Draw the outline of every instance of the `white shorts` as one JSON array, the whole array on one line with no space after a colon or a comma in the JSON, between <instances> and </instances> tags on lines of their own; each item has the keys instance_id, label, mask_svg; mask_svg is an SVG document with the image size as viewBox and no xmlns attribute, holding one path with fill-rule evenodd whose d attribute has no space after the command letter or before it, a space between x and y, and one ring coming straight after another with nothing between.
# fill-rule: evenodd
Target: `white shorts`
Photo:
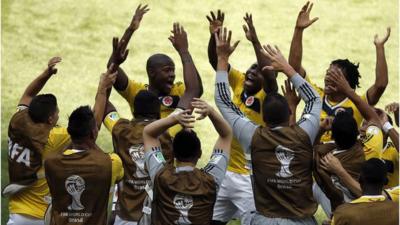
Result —
<instances>
[{"instance_id":1,"label":"white shorts","mask_svg":"<svg viewBox=\"0 0 400 225\"><path fill-rule=\"evenodd\" d=\"M266 217L258 213L252 218L251 225L316 225L318 224L314 217L305 218L301 219L297 219L277 218L272 218Z\"/></svg>"},{"instance_id":2,"label":"white shorts","mask_svg":"<svg viewBox=\"0 0 400 225\"><path fill-rule=\"evenodd\" d=\"M117 215L116 214L114 225L137 225L138 223L134 221L130 221L124 220Z\"/></svg>"},{"instance_id":3,"label":"white shorts","mask_svg":"<svg viewBox=\"0 0 400 225\"><path fill-rule=\"evenodd\" d=\"M44 225L44 221L43 219L39 219L32 217L26 216L22 214L10 214L9 219L7 223L7 225Z\"/></svg>"},{"instance_id":4,"label":"white shorts","mask_svg":"<svg viewBox=\"0 0 400 225\"><path fill-rule=\"evenodd\" d=\"M251 212L255 212L255 206L252 186L251 179L250 175L245 175L227 171L223 181L218 192L216 202L214 206L213 219L217 221L227 222L234 218L239 217L242 225L249 225L251 220Z\"/></svg>"}]
</instances>

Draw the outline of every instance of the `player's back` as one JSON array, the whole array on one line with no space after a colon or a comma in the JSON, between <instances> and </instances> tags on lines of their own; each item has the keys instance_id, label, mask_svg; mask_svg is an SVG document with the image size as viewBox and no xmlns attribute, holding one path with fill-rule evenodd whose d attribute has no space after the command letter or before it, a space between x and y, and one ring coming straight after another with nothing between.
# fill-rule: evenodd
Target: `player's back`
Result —
<instances>
[{"instance_id":1,"label":"player's back","mask_svg":"<svg viewBox=\"0 0 400 225\"><path fill-rule=\"evenodd\" d=\"M156 225L167 224L209 224L211 220L217 191L217 186L212 175L193 167L180 167L176 168L171 165L167 165L155 176L154 187L154 197L152 209L152 223Z\"/></svg>"}]
</instances>

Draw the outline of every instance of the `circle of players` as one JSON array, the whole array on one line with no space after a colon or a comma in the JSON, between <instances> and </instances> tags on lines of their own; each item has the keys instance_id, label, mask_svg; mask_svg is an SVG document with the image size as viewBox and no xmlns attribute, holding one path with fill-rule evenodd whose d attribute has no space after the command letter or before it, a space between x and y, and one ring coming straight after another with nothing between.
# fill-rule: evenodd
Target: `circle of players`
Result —
<instances>
[{"instance_id":1,"label":"circle of players","mask_svg":"<svg viewBox=\"0 0 400 225\"><path fill-rule=\"evenodd\" d=\"M148 85L128 78L121 65L128 57L127 47L133 33L138 29L143 16L149 11L148 5L138 6L130 24L121 38L113 38L113 50L105 73L101 75L93 107L81 106L70 114L67 128L57 126L59 112L56 97L51 94L38 94L50 78L57 73L56 65L62 61L60 57L51 58L46 69L28 85L18 104L17 111L10 120L8 132L8 158L9 184L3 188L3 196L9 196L9 224L122 224L227 224L231 219L238 218L242 224L317 224L314 215L319 204L327 216L323 224L398 224L398 133L389 114L393 112L398 126L399 103L388 104L385 110L374 108L388 85L388 70L383 47L390 35L390 27L384 37L375 35L376 59L376 82L361 96L355 92L361 77L355 64L346 59L333 60L326 71L323 89L313 84L302 63L302 33L319 19L309 17L313 4L308 2L299 11L287 61L277 46L260 45L251 14L246 13L243 28L247 39L252 43L257 61L244 74L229 63L229 58L240 42L231 40L232 32L223 26L225 14L219 10L206 16L209 22L210 34L208 49L209 62L216 71L214 97L220 113L201 98L203 92L202 81L189 51L187 33L179 23L174 23L169 39L182 60L184 83L175 81L175 64L169 56L155 53L147 61ZM206 118L210 119L218 135L210 160L203 169L196 168L196 163L202 154L201 143L193 129L195 121ZM129 103L134 119L122 119L109 99L112 87ZM114 153L105 153L95 142L102 123L110 131L113 141ZM276 79L278 71L288 77L279 95ZM296 120L296 109L301 99L305 102L300 119ZM112 214L107 208L112 198Z\"/></svg>"}]
</instances>

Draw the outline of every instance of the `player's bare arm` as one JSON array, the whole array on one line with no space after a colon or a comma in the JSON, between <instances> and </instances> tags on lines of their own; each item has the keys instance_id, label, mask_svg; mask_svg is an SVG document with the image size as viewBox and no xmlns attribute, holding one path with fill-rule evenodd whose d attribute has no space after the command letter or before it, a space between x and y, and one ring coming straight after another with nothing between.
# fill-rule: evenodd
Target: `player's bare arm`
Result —
<instances>
[{"instance_id":1,"label":"player's bare arm","mask_svg":"<svg viewBox=\"0 0 400 225\"><path fill-rule=\"evenodd\" d=\"M397 126L399 126L399 103L395 102L385 106L385 110L389 113L393 113L395 117L395 121Z\"/></svg>"},{"instance_id":2,"label":"player's bare arm","mask_svg":"<svg viewBox=\"0 0 400 225\"><path fill-rule=\"evenodd\" d=\"M386 34L381 38L379 38L377 34L374 37L374 44L376 48L376 72L375 83L368 89L367 93L367 97L369 104L373 105L377 104L380 98L383 94L388 84L388 71L386 59L384 46L387 41L389 38L391 30L388 26Z\"/></svg>"},{"instance_id":3,"label":"player's bare arm","mask_svg":"<svg viewBox=\"0 0 400 225\"><path fill-rule=\"evenodd\" d=\"M151 123L144 128L143 133L143 139L144 147L145 151L150 151L154 148L160 148L161 144L158 137L171 127L179 123L185 128L193 128L193 124L195 121L195 116L189 114L190 110L186 110L182 111L176 111L169 116L158 120Z\"/></svg>"},{"instance_id":4,"label":"player's bare arm","mask_svg":"<svg viewBox=\"0 0 400 225\"><path fill-rule=\"evenodd\" d=\"M229 154L231 144L232 136L232 131L229 125L217 111L203 100L196 98L195 97L192 103L193 108L195 108L195 113L201 115L195 119L199 120L203 119L208 116L212 123L219 136L214 147L214 149L221 149L228 153Z\"/></svg>"},{"instance_id":5,"label":"player's bare arm","mask_svg":"<svg viewBox=\"0 0 400 225\"><path fill-rule=\"evenodd\" d=\"M210 65L216 70L218 60L216 50L216 42L214 34L219 32L223 25L225 15L222 11L218 9L217 11L217 15L216 17L214 12L210 11L210 15L207 15L206 17L210 24L209 25L210 37L208 47L208 56Z\"/></svg>"},{"instance_id":6,"label":"player's bare arm","mask_svg":"<svg viewBox=\"0 0 400 225\"><path fill-rule=\"evenodd\" d=\"M394 128L392 124L390 124L389 119L386 113L381 109L376 109L378 113L380 119L380 123L382 127L383 132L388 135L390 139L394 145L397 151L399 151L399 135L398 131Z\"/></svg>"},{"instance_id":7,"label":"player's bare arm","mask_svg":"<svg viewBox=\"0 0 400 225\"><path fill-rule=\"evenodd\" d=\"M260 69L268 65L270 65L270 61L267 57L263 57L261 50L262 47L257 35L255 27L253 23L252 14L246 13L245 17L243 18L246 23L243 27L246 37L252 44L254 49L257 60L257 64ZM262 71L261 71L264 77L264 81L263 88L266 93L276 92L278 91L278 87L276 79L276 73L273 71L268 70L264 70Z\"/></svg>"},{"instance_id":8,"label":"player's bare arm","mask_svg":"<svg viewBox=\"0 0 400 225\"><path fill-rule=\"evenodd\" d=\"M343 94L349 98L356 106L364 118L369 122L380 127L380 123L378 114L375 111L370 105L361 99L350 86L347 81L343 73L340 69L335 69L331 71L331 75L326 78L334 85L333 89Z\"/></svg>"},{"instance_id":9,"label":"player's bare arm","mask_svg":"<svg viewBox=\"0 0 400 225\"><path fill-rule=\"evenodd\" d=\"M108 100L109 95L108 92L111 88L115 81L117 76L117 72L112 72L114 66L112 64L105 74L104 72L101 76L95 100L95 103L93 108L94 116L95 117L98 128L99 130L100 128L103 120L106 107L106 103Z\"/></svg>"},{"instance_id":10,"label":"player's bare arm","mask_svg":"<svg viewBox=\"0 0 400 225\"><path fill-rule=\"evenodd\" d=\"M303 45L302 46L303 31L308 27L318 20L318 16L312 19L310 19L310 15L313 5L314 4L308 1L302 8L298 15L294 32L290 48L289 56L288 60L290 65L296 70L294 71L298 71L301 76L305 77L305 71L302 67L302 63Z\"/></svg>"},{"instance_id":11,"label":"player's bare arm","mask_svg":"<svg viewBox=\"0 0 400 225\"><path fill-rule=\"evenodd\" d=\"M295 125L296 123L296 112L297 106L299 103L301 99L300 98L297 94L293 86L290 82L289 80L285 80L285 86L281 85L281 89L283 94L287 101L291 112L289 124L291 125Z\"/></svg>"},{"instance_id":12,"label":"player's bare arm","mask_svg":"<svg viewBox=\"0 0 400 225\"><path fill-rule=\"evenodd\" d=\"M327 155L322 158L321 159L321 164L320 164L323 169L332 173L336 175L342 182L353 194L357 196L361 196L362 194L361 188L359 183L355 180L353 178L343 167L339 160L331 153L328 153Z\"/></svg>"},{"instance_id":13,"label":"player's bare arm","mask_svg":"<svg viewBox=\"0 0 400 225\"><path fill-rule=\"evenodd\" d=\"M49 61L46 69L36 78L31 82L25 90L19 101L18 105L24 105L29 106L33 98L40 92L47 82L53 75L57 73L57 69L55 66L62 60L61 57L54 57L49 60Z\"/></svg>"},{"instance_id":14,"label":"player's bare arm","mask_svg":"<svg viewBox=\"0 0 400 225\"><path fill-rule=\"evenodd\" d=\"M136 8L135 13L128 27L125 31L121 39L118 43L118 48L122 50L120 51L125 51L134 32L139 28L140 24L141 21L144 15L145 14L150 10L147 5L142 6L141 4ZM114 88L119 91L121 91L125 90L128 84L129 79L125 72L124 73L123 69L118 66L117 68L118 72L117 80L116 81L114 85ZM115 56L116 55L112 54L109 59L107 67L109 67L111 63L118 64L115 60Z\"/></svg>"},{"instance_id":15,"label":"player's bare arm","mask_svg":"<svg viewBox=\"0 0 400 225\"><path fill-rule=\"evenodd\" d=\"M202 82L199 74L196 68L190 53L189 48L187 34L183 27L178 23L174 23L173 28L171 36L168 38L171 42L173 46L179 54L182 62L183 68L183 75L185 86L185 91L178 104L178 108L186 109L190 107L190 103L193 98L197 98L201 96L203 92Z\"/></svg>"}]
</instances>

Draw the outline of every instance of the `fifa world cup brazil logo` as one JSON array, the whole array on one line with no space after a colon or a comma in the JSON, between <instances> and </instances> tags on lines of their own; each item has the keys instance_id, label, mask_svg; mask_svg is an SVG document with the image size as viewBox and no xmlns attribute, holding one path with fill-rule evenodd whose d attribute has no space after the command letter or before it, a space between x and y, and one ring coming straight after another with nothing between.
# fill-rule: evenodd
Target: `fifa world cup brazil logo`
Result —
<instances>
[{"instance_id":1,"label":"fifa world cup brazil logo","mask_svg":"<svg viewBox=\"0 0 400 225\"><path fill-rule=\"evenodd\" d=\"M67 191L72 197L72 201L71 205L68 206L68 210L82 210L85 208L82 204L80 199L82 194L85 189L85 182L82 177L81 177L77 175L71 175L66 179L65 183L65 187Z\"/></svg>"},{"instance_id":2,"label":"fifa world cup brazil logo","mask_svg":"<svg viewBox=\"0 0 400 225\"><path fill-rule=\"evenodd\" d=\"M278 145L275 150L275 153L277 158L281 164L281 166L280 171L276 173L276 176L283 178L287 178L293 176L289 169L290 163L293 159L295 155L293 150L287 148L280 145Z\"/></svg>"},{"instance_id":3,"label":"fifa world cup brazil logo","mask_svg":"<svg viewBox=\"0 0 400 225\"><path fill-rule=\"evenodd\" d=\"M148 174L145 170L144 165L144 146L141 144L137 145L134 145L129 148L129 153L133 162L136 164L136 174L135 174L137 178L143 178L148 176Z\"/></svg>"},{"instance_id":4,"label":"fifa world cup brazil logo","mask_svg":"<svg viewBox=\"0 0 400 225\"><path fill-rule=\"evenodd\" d=\"M178 194L174 197L173 202L174 204L176 209L179 211L180 215L178 220L174 222L176 223L174 224L182 225L191 224L191 222L188 217L189 210L193 207L193 200L191 196L187 195L184 195Z\"/></svg>"}]
</instances>

